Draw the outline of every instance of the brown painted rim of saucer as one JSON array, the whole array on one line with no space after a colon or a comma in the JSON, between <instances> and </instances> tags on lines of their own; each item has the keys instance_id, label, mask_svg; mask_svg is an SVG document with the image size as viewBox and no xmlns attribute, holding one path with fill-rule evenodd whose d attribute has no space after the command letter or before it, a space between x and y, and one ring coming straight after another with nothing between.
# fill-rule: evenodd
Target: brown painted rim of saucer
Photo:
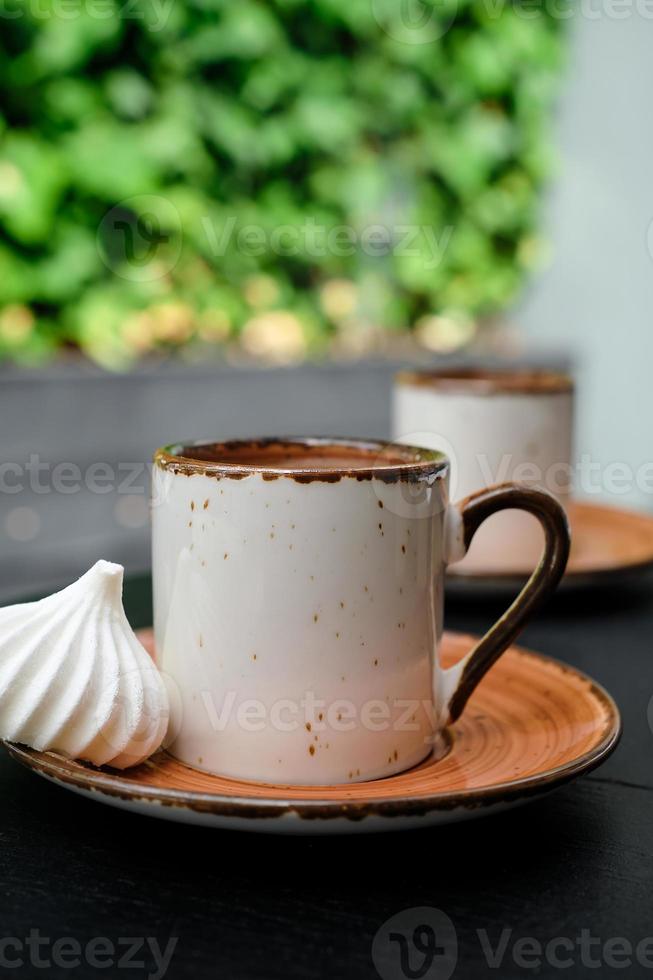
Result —
<instances>
[{"instance_id":1,"label":"brown painted rim of saucer","mask_svg":"<svg viewBox=\"0 0 653 980\"><path fill-rule=\"evenodd\" d=\"M549 657L513 646L500 663L504 663L510 656L522 658L544 682L555 674L564 686L575 685L575 698L582 689L588 703L593 702L594 723L602 726L591 734L592 746L561 764L531 775L470 789L416 793L401 789L401 778L413 776L428 778L432 770L434 779L442 762L426 762L412 770L384 780L334 787L296 787L241 783L231 779L227 781L235 792L229 794L152 786L125 777L115 771L96 769L87 764L72 762L53 753L42 753L21 746L5 743L11 755L26 766L68 787L94 792L135 803L159 804L222 817L269 818L290 814L303 819L330 819L341 817L356 821L372 815L387 817L412 816L457 809L476 810L493 805L516 803L549 791L595 768L607 758L617 746L621 733L621 720L617 706L606 690L582 672ZM170 765L192 773L196 772L163 753L159 753L144 765L150 767ZM473 637L445 633L445 640L467 647ZM373 795L384 782L394 789L394 795ZM360 795L367 790L371 795L358 799L347 798L347 791L353 789ZM270 795L247 795L248 786ZM312 793L315 798L301 799L301 792ZM331 792L331 798L316 796L320 791ZM540 693L543 699L547 693L543 687ZM333 798L339 790L343 795Z\"/></svg>"}]
</instances>

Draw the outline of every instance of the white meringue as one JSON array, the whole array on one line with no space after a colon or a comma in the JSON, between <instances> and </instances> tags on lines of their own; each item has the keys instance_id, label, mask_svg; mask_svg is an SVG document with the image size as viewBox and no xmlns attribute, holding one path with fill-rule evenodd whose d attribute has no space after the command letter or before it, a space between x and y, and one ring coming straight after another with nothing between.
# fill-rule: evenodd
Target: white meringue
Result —
<instances>
[{"instance_id":1,"label":"white meringue","mask_svg":"<svg viewBox=\"0 0 653 980\"><path fill-rule=\"evenodd\" d=\"M122 769L140 763L160 747L168 728L169 700L161 674L130 628L122 604L123 567L101 560L74 584L40 601L0 608L0 738L42 750L54 750L68 757Z\"/></svg>"}]
</instances>

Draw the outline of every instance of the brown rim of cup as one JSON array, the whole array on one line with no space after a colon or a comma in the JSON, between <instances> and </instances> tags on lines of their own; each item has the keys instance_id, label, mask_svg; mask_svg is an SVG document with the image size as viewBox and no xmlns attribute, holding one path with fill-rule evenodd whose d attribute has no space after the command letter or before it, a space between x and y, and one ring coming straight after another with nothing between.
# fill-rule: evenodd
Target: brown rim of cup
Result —
<instances>
[{"instance_id":1,"label":"brown rim of cup","mask_svg":"<svg viewBox=\"0 0 653 980\"><path fill-rule=\"evenodd\" d=\"M509 394L547 394L570 393L574 391L574 382L571 376L565 372L548 369L530 368L462 368L453 368L402 370L395 375L395 383L400 384L429 388L455 393L468 392L475 395Z\"/></svg>"},{"instance_id":2,"label":"brown rim of cup","mask_svg":"<svg viewBox=\"0 0 653 980\"><path fill-rule=\"evenodd\" d=\"M217 478L239 479L257 474L266 479L291 478L298 482L336 482L346 476L359 480L377 479L389 483L401 481L416 482L447 474L450 462L445 454L435 450L389 442L333 437L284 437L215 441L207 440L184 442L163 447L155 452L152 462L160 469L185 476L202 475ZM265 462L266 452L272 457L280 452L292 457L293 453L300 456L320 449L331 450L340 457L351 455L352 461L369 456L369 465L291 466ZM258 452L262 457L260 462L241 461Z\"/></svg>"}]
</instances>

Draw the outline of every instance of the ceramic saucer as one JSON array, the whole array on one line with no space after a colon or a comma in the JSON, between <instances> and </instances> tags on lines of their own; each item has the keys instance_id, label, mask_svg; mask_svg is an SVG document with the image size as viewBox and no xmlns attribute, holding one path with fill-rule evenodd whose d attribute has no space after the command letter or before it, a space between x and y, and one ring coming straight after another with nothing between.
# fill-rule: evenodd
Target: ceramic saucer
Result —
<instances>
[{"instance_id":1,"label":"ceramic saucer","mask_svg":"<svg viewBox=\"0 0 653 980\"><path fill-rule=\"evenodd\" d=\"M567 507L572 537L572 549L564 577L557 590L606 584L617 584L631 576L653 566L653 517L646 514L583 501L573 501ZM457 570L454 565L447 572L447 586L453 591L497 591L518 589L532 569L498 565L486 568L475 568L471 571Z\"/></svg>"},{"instance_id":2,"label":"ceramic saucer","mask_svg":"<svg viewBox=\"0 0 653 980\"><path fill-rule=\"evenodd\" d=\"M101 802L164 819L219 828L278 833L315 834L397 830L444 824L498 811L546 793L601 763L614 750L620 735L620 716L613 699L587 676L550 658L512 646L481 682L464 713L451 731L449 754L437 761L429 760L408 771L386 779L327 787L284 786L240 781L196 771L162 751L137 768L121 772L70 761L53 753L42 753L16 745L6 745L12 756L52 782ZM443 662L450 665L471 649L473 637L445 632L442 647ZM140 634L145 645L152 645L151 630Z\"/></svg>"}]
</instances>

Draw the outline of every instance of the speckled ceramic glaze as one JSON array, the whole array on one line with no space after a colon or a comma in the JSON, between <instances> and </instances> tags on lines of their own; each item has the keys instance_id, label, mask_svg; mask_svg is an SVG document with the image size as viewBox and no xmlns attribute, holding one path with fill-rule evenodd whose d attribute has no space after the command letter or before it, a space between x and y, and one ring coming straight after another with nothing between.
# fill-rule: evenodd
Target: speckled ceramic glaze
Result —
<instances>
[{"instance_id":1,"label":"speckled ceramic glaze","mask_svg":"<svg viewBox=\"0 0 653 980\"><path fill-rule=\"evenodd\" d=\"M172 755L194 767L234 778L300 784L334 784L387 777L444 751L443 727L459 714L473 686L509 643L537 600L553 588L563 571L568 545L563 514L552 499L533 492L525 501L517 488L505 487L456 507L448 506L448 461L434 451L332 440L264 440L256 442L178 446L156 454L153 481L153 555L155 630L159 664L172 683ZM460 664L446 672L439 667L437 648L442 629L442 593L444 564L462 556L475 530L488 514L513 501L548 521L548 555L522 601Z\"/></svg>"},{"instance_id":2,"label":"speckled ceramic glaze","mask_svg":"<svg viewBox=\"0 0 653 980\"><path fill-rule=\"evenodd\" d=\"M618 709L607 693L584 674L541 655L512 647L474 692L465 713L448 734L446 755L438 761L432 757L409 771L375 782L307 787L246 782L200 772L162 752L135 769L119 773L13 745L8 749L16 759L56 784L108 804L163 819L218 828L281 834L337 834L411 829L455 822L496 812L534 799L600 764L615 749L621 729ZM465 656L474 638L445 632L441 650L444 665L449 667ZM152 650L152 634L146 630L140 637L145 646Z\"/></svg>"},{"instance_id":3,"label":"speckled ceramic glaze","mask_svg":"<svg viewBox=\"0 0 653 980\"><path fill-rule=\"evenodd\" d=\"M452 464L451 493L461 497L494 483L512 480L532 486L543 486L565 506L571 492L571 464L573 413L573 383L566 375L546 371L504 370L444 370L440 371L402 372L395 379L394 395L393 434L397 440L413 441L447 452ZM474 548L460 565L460 572L505 572L521 567L532 567L542 546L541 530L531 516L511 511L491 517L477 536Z\"/></svg>"}]
</instances>

